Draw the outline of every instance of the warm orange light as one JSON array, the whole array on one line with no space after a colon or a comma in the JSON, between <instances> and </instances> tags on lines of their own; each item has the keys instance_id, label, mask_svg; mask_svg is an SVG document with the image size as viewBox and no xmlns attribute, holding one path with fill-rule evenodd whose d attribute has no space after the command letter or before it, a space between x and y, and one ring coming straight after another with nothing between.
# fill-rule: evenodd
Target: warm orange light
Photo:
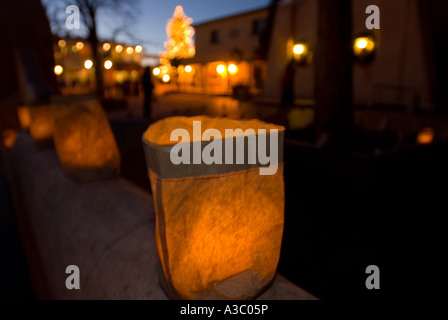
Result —
<instances>
[{"instance_id":1,"label":"warm orange light","mask_svg":"<svg viewBox=\"0 0 448 320\"><path fill-rule=\"evenodd\" d=\"M226 67L223 65L221 64L217 66L216 70L218 74L224 74L226 70Z\"/></svg>"},{"instance_id":2,"label":"warm orange light","mask_svg":"<svg viewBox=\"0 0 448 320\"><path fill-rule=\"evenodd\" d=\"M434 138L434 130L431 128L424 128L424 129L420 131L417 137L417 142L420 144L430 144L433 142Z\"/></svg>"},{"instance_id":3,"label":"warm orange light","mask_svg":"<svg viewBox=\"0 0 448 320\"><path fill-rule=\"evenodd\" d=\"M170 80L170 76L166 74L165 74L162 79L162 80L164 83L168 83Z\"/></svg>"},{"instance_id":4,"label":"warm orange light","mask_svg":"<svg viewBox=\"0 0 448 320\"><path fill-rule=\"evenodd\" d=\"M135 52L137 53L141 53L143 49L144 48L140 45L137 45L135 48Z\"/></svg>"},{"instance_id":5,"label":"warm orange light","mask_svg":"<svg viewBox=\"0 0 448 320\"><path fill-rule=\"evenodd\" d=\"M76 47L78 50L82 50L84 47L84 46L83 42L78 42L76 43Z\"/></svg>"},{"instance_id":6,"label":"warm orange light","mask_svg":"<svg viewBox=\"0 0 448 320\"><path fill-rule=\"evenodd\" d=\"M115 50L117 53L121 53L123 49L123 46L119 45L118 44L115 48Z\"/></svg>"},{"instance_id":7,"label":"warm orange light","mask_svg":"<svg viewBox=\"0 0 448 320\"><path fill-rule=\"evenodd\" d=\"M237 73L238 71L238 67L234 64L230 64L228 67L228 69L229 73L233 75Z\"/></svg>"},{"instance_id":8,"label":"warm orange light","mask_svg":"<svg viewBox=\"0 0 448 320\"><path fill-rule=\"evenodd\" d=\"M29 107L25 106L21 106L17 108L17 112L20 124L22 129L27 129L30 127L31 119L30 111Z\"/></svg>"},{"instance_id":9,"label":"warm orange light","mask_svg":"<svg viewBox=\"0 0 448 320\"><path fill-rule=\"evenodd\" d=\"M4 131L3 132L3 143L5 147L9 149L13 147L17 138L17 132L13 130L6 130Z\"/></svg>"},{"instance_id":10,"label":"warm orange light","mask_svg":"<svg viewBox=\"0 0 448 320\"><path fill-rule=\"evenodd\" d=\"M59 40L58 44L61 48L66 46L66 41L61 39L62 40Z\"/></svg>"},{"instance_id":11,"label":"warm orange light","mask_svg":"<svg viewBox=\"0 0 448 320\"><path fill-rule=\"evenodd\" d=\"M109 51L111 47L112 46L108 43L104 43L103 46L103 50L105 51Z\"/></svg>"},{"instance_id":12,"label":"warm orange light","mask_svg":"<svg viewBox=\"0 0 448 320\"><path fill-rule=\"evenodd\" d=\"M155 237L159 265L161 270L159 279L161 286L171 298L194 299L249 299L258 295L274 278L280 255L284 221L284 195L283 160L279 161L277 173L261 176L258 168L250 168L233 171L230 166L223 164L223 168L230 171L213 172L207 164L185 164L173 165L165 150L176 145L166 133L178 129L185 131L188 138L182 139L178 146L183 145L189 150L205 130L218 132L219 138L213 132L214 140L225 136L226 144L234 140L235 136L243 137L246 128L255 134L258 129L284 131L283 127L268 124L257 120L239 121L222 118L184 117L167 118L152 124L143 136L145 152L151 152L151 157L147 157L149 178L151 182L157 219ZM200 122L199 134L193 134L194 128L196 122ZM224 133L228 131L241 130L241 133L235 135ZM234 143L231 148L233 156L238 149ZM179 175L172 176L173 170L179 170ZM238 190L238 197L228 190ZM222 148L224 159L228 151Z\"/></svg>"},{"instance_id":13,"label":"warm orange light","mask_svg":"<svg viewBox=\"0 0 448 320\"><path fill-rule=\"evenodd\" d=\"M127 54L130 55L134 52L134 48L130 47L129 46L126 50Z\"/></svg>"},{"instance_id":14,"label":"warm orange light","mask_svg":"<svg viewBox=\"0 0 448 320\"><path fill-rule=\"evenodd\" d=\"M86 60L84 63L84 67L88 70L92 68L93 64L94 63L90 60Z\"/></svg>"},{"instance_id":15,"label":"warm orange light","mask_svg":"<svg viewBox=\"0 0 448 320\"><path fill-rule=\"evenodd\" d=\"M302 44L297 44L293 47L293 51L295 55L296 54L299 55L304 53L305 51L305 46Z\"/></svg>"},{"instance_id":16,"label":"warm orange light","mask_svg":"<svg viewBox=\"0 0 448 320\"><path fill-rule=\"evenodd\" d=\"M359 37L355 39L354 52L357 55L359 55L363 53L369 53L373 51L375 46L375 44L373 40L372 40L368 37Z\"/></svg>"},{"instance_id":17,"label":"warm orange light","mask_svg":"<svg viewBox=\"0 0 448 320\"><path fill-rule=\"evenodd\" d=\"M153 75L156 76L160 75L161 71L160 68L154 68L153 71Z\"/></svg>"},{"instance_id":18,"label":"warm orange light","mask_svg":"<svg viewBox=\"0 0 448 320\"><path fill-rule=\"evenodd\" d=\"M63 67L60 65L56 65L54 68L54 73L57 75L61 75L63 72Z\"/></svg>"},{"instance_id":19,"label":"warm orange light","mask_svg":"<svg viewBox=\"0 0 448 320\"><path fill-rule=\"evenodd\" d=\"M112 61L108 60L107 59L104 63L104 65L105 69L109 69L108 70L112 68L113 64Z\"/></svg>"},{"instance_id":20,"label":"warm orange light","mask_svg":"<svg viewBox=\"0 0 448 320\"><path fill-rule=\"evenodd\" d=\"M185 70L188 74L189 73L192 71L192 67L189 65L188 64L185 68Z\"/></svg>"},{"instance_id":21,"label":"warm orange light","mask_svg":"<svg viewBox=\"0 0 448 320\"><path fill-rule=\"evenodd\" d=\"M121 161L119 151L105 113L99 102L95 100L90 101L76 102L68 102L54 108L55 119L52 139L54 142L56 152L62 167L67 173L77 180L82 181L89 181L117 177Z\"/></svg>"},{"instance_id":22,"label":"warm orange light","mask_svg":"<svg viewBox=\"0 0 448 320\"><path fill-rule=\"evenodd\" d=\"M363 49L367 47L368 43L368 41L364 38L359 39L356 43L356 45L359 49Z\"/></svg>"},{"instance_id":23,"label":"warm orange light","mask_svg":"<svg viewBox=\"0 0 448 320\"><path fill-rule=\"evenodd\" d=\"M132 70L131 72L131 76L134 80L135 79L138 77L138 71L136 70Z\"/></svg>"}]
</instances>

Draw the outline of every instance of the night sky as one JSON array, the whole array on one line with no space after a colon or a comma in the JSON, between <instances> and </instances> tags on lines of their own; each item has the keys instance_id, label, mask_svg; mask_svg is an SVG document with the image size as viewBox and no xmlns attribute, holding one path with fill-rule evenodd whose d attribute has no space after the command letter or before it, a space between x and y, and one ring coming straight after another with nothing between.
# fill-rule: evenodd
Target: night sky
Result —
<instances>
[{"instance_id":1,"label":"night sky","mask_svg":"<svg viewBox=\"0 0 448 320\"><path fill-rule=\"evenodd\" d=\"M210 20L217 18L255 9L268 5L269 0L165 0L141 0L140 6L135 25L130 27L129 31L135 39L123 34L118 35L116 40L123 42L130 45L142 44L147 54L157 54L164 50L163 44L167 37L165 29L167 21L173 14L176 5L182 5L186 14L193 19L193 24ZM111 32L114 28L115 19L111 16L104 17L100 15L98 32L101 39L110 39Z\"/></svg>"}]
</instances>

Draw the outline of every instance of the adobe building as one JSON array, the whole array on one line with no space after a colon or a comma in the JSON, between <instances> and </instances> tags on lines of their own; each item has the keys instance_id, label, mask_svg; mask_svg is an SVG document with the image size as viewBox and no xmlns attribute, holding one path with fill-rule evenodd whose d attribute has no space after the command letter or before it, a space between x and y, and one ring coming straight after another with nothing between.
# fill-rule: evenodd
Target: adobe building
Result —
<instances>
[{"instance_id":1,"label":"adobe building","mask_svg":"<svg viewBox=\"0 0 448 320\"><path fill-rule=\"evenodd\" d=\"M195 25L196 35L196 56L192 59L184 61L190 65L187 73L182 65L179 70L179 90L189 92L194 91L208 93L230 93L235 84L248 86L253 94L260 94L264 99L278 102L281 97L281 82L288 62L295 58L302 62L295 64L294 95L298 104L312 104L314 92L314 77L315 67L313 57L318 39L318 0L286 0L279 3L275 18L267 61L257 59L256 51L259 46L259 37L268 15L268 7ZM427 25L432 20L427 18L422 26L421 3L417 0L353 0L352 5L352 22L354 53L353 90L353 101L356 106L371 107L375 106L396 107L406 110L433 110L437 87L435 62L429 49L438 41L428 42L428 37L434 28L428 31ZM370 5L377 5L380 10L380 30L368 30L366 26L366 8ZM294 54L294 45L303 46L299 53ZM433 10L425 15L432 17ZM362 48L357 48L357 42L361 38L359 43ZM229 65L234 65L233 70L229 71ZM444 79L442 74L438 79Z\"/></svg>"},{"instance_id":2,"label":"adobe building","mask_svg":"<svg viewBox=\"0 0 448 320\"><path fill-rule=\"evenodd\" d=\"M237 85L249 86L254 93L260 93L262 88L262 81L266 74L266 62L257 58L257 51L259 47L259 39L268 15L268 8L260 9L194 25L195 33L196 56L191 59L184 59L179 69L178 83L182 91L221 94L227 94L231 92L233 87ZM185 69L185 64L191 67Z\"/></svg>"},{"instance_id":3,"label":"adobe building","mask_svg":"<svg viewBox=\"0 0 448 320\"><path fill-rule=\"evenodd\" d=\"M352 22L354 45L355 50L357 37L366 37L372 41L374 46L371 58L366 61L355 61L353 77L353 101L355 105L371 107L375 105L395 106L397 107L431 109L432 105L430 95L428 72L425 57L422 30L417 0L409 0L385 1L380 0L354 0L352 4ZM266 80L263 94L268 97L280 98L281 94L280 82L282 77L282 73L288 62L294 57L293 46L297 43L303 43L309 46L309 56L315 51L318 37L317 33L318 4L316 0L286 1L278 7L269 55ZM295 77L295 95L297 99L312 99L314 91L314 65L312 61L296 68ZM380 30L367 30L366 21L369 15L364 12L369 5L377 5L380 10Z\"/></svg>"}]
</instances>

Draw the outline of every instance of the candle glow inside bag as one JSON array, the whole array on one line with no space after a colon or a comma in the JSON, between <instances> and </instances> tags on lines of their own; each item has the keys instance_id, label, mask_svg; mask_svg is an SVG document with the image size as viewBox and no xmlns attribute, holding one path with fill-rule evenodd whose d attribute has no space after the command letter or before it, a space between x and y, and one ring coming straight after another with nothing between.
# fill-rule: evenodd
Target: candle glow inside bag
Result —
<instances>
[{"instance_id":1,"label":"candle glow inside bag","mask_svg":"<svg viewBox=\"0 0 448 320\"><path fill-rule=\"evenodd\" d=\"M159 281L162 287L171 298L179 299L248 299L256 297L274 278L280 254L284 220L283 138L284 128L256 120L246 121L239 121L222 118L189 117L174 117L159 121L150 126L143 136L145 154L153 193L156 212L156 241L159 265ZM191 139L187 142L193 154L193 145L199 137L193 137L193 121L202 123L202 131L213 128L222 133L222 139L216 139L222 146L223 160L228 150L224 146L228 139L233 139L233 156L242 149L236 149L236 139L225 135L225 129L253 129L278 130L277 148L279 153L277 171L271 175L260 175L260 164L218 164L182 164L174 165L170 160L171 149L178 143L169 140L172 131L181 128L189 132ZM202 152L211 141L201 141ZM249 152L247 143L249 138L245 136L246 145L245 152Z\"/></svg>"}]
</instances>

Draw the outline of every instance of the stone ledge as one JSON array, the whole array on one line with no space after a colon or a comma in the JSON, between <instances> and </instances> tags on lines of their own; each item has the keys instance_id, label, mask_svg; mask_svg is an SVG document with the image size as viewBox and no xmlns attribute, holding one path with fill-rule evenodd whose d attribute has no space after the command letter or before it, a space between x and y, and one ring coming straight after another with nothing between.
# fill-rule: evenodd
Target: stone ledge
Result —
<instances>
[{"instance_id":1,"label":"stone ledge","mask_svg":"<svg viewBox=\"0 0 448 320\"><path fill-rule=\"evenodd\" d=\"M33 261L28 262L32 269L37 262L42 265L36 268L45 274L32 272L32 278L40 277L46 281L47 294L40 292L42 285L36 287L38 297L44 297L52 299L142 299L163 300L168 299L158 284L154 232L155 217L151 195L122 178L81 184L72 180L63 172L54 149L38 150L28 133L20 132L13 149L8 155L9 163L12 169L12 184L17 214L21 216L19 221L28 225L29 233L24 240L28 251L35 250L34 254L26 256L39 256L39 262ZM258 299L273 300L317 299L315 297L293 284L278 274L271 287L262 294ZM69 265L76 265L80 268L81 278L81 290L66 290L65 285L66 276L65 269Z\"/></svg>"}]
</instances>

